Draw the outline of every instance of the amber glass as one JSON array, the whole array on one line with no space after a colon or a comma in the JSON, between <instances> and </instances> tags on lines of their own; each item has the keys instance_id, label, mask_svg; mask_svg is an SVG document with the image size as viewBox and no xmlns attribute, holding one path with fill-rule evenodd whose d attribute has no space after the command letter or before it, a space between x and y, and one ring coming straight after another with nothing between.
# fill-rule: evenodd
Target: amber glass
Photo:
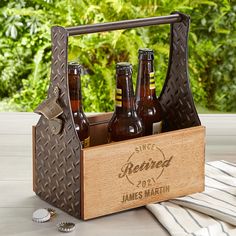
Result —
<instances>
[{"instance_id":1,"label":"amber glass","mask_svg":"<svg viewBox=\"0 0 236 236\"><path fill-rule=\"evenodd\" d=\"M82 147L86 147L90 146L90 135L89 122L83 110L82 102L81 83L81 66L78 64L74 62L70 62L68 65L68 72L69 88L71 107L74 120L75 124L76 131L81 142L82 143Z\"/></svg>"},{"instance_id":2,"label":"amber glass","mask_svg":"<svg viewBox=\"0 0 236 236\"><path fill-rule=\"evenodd\" d=\"M136 111L134 94L132 80L132 67L130 63L124 62L120 62L122 63L117 63L116 68L116 100L115 98L116 104L115 111L112 118L109 123L108 126L109 141L118 141L135 138L143 136L144 132L142 120L138 116Z\"/></svg>"},{"instance_id":3,"label":"amber glass","mask_svg":"<svg viewBox=\"0 0 236 236\"><path fill-rule=\"evenodd\" d=\"M149 135L161 132L162 122L162 117L161 106L158 99L156 95L155 83L154 74L154 55L153 50L149 49L139 49L139 57L138 74L136 86L136 101L137 111L138 115L142 118L145 128L145 135Z\"/></svg>"}]
</instances>

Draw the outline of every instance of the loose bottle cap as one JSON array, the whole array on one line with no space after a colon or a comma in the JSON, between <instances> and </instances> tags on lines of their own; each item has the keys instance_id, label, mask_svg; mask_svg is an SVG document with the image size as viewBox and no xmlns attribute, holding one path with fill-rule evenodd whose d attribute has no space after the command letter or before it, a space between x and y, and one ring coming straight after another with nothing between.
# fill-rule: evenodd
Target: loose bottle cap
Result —
<instances>
[{"instance_id":1,"label":"loose bottle cap","mask_svg":"<svg viewBox=\"0 0 236 236\"><path fill-rule=\"evenodd\" d=\"M72 61L68 63L68 74L75 74L73 75L81 74L82 66L78 63L74 61Z\"/></svg>"},{"instance_id":2,"label":"loose bottle cap","mask_svg":"<svg viewBox=\"0 0 236 236\"><path fill-rule=\"evenodd\" d=\"M47 208L46 211L47 209L50 214L50 217L52 217L56 216L56 210L52 208Z\"/></svg>"},{"instance_id":3,"label":"loose bottle cap","mask_svg":"<svg viewBox=\"0 0 236 236\"><path fill-rule=\"evenodd\" d=\"M154 53L152 49L146 48L142 48L140 49L139 50L139 60L154 60Z\"/></svg>"},{"instance_id":4,"label":"loose bottle cap","mask_svg":"<svg viewBox=\"0 0 236 236\"><path fill-rule=\"evenodd\" d=\"M120 62L116 64L116 70L117 74L128 74L132 73L132 64L131 64L128 62Z\"/></svg>"},{"instance_id":5,"label":"loose bottle cap","mask_svg":"<svg viewBox=\"0 0 236 236\"><path fill-rule=\"evenodd\" d=\"M33 213L33 215L32 220L38 223L42 223L46 222L50 220L51 216L48 210L46 209L39 209L37 210Z\"/></svg>"},{"instance_id":6,"label":"loose bottle cap","mask_svg":"<svg viewBox=\"0 0 236 236\"><path fill-rule=\"evenodd\" d=\"M75 230L75 224L70 222L62 222L58 224L57 227L59 231L64 232L73 232L71 231Z\"/></svg>"}]
</instances>

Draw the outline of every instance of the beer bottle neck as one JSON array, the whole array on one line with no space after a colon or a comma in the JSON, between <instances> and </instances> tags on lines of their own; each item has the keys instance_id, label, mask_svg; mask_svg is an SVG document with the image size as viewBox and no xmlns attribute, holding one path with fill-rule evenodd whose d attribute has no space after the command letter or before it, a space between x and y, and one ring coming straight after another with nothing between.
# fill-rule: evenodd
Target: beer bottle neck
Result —
<instances>
[{"instance_id":1,"label":"beer bottle neck","mask_svg":"<svg viewBox=\"0 0 236 236\"><path fill-rule=\"evenodd\" d=\"M154 69L153 60L139 60L138 73L138 75L136 87L136 98L138 102L141 98L150 99L156 99L155 81L154 76Z\"/></svg>"},{"instance_id":2,"label":"beer bottle neck","mask_svg":"<svg viewBox=\"0 0 236 236\"><path fill-rule=\"evenodd\" d=\"M82 100L81 85L80 75L69 74L68 76L69 80L69 90L70 96L71 108L73 113L76 112L83 112Z\"/></svg>"},{"instance_id":3,"label":"beer bottle neck","mask_svg":"<svg viewBox=\"0 0 236 236\"><path fill-rule=\"evenodd\" d=\"M132 116L135 111L135 100L134 93L133 89L132 78L131 74L127 75L117 75L116 86L116 110L115 108L116 114Z\"/></svg>"}]
</instances>

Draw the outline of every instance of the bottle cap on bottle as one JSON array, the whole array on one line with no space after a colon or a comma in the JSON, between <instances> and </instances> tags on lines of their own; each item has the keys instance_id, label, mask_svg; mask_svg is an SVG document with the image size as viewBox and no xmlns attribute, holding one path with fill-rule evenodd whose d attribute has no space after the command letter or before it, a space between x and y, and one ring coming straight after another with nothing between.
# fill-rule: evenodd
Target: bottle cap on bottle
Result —
<instances>
[{"instance_id":1,"label":"bottle cap on bottle","mask_svg":"<svg viewBox=\"0 0 236 236\"><path fill-rule=\"evenodd\" d=\"M120 62L116 64L116 70L117 74L124 74L128 75L128 74L132 73L132 64L131 64L128 62Z\"/></svg>"},{"instance_id":2,"label":"bottle cap on bottle","mask_svg":"<svg viewBox=\"0 0 236 236\"><path fill-rule=\"evenodd\" d=\"M68 74L72 74L74 75L81 74L82 67L78 62L72 61L68 63Z\"/></svg>"},{"instance_id":3,"label":"bottle cap on bottle","mask_svg":"<svg viewBox=\"0 0 236 236\"><path fill-rule=\"evenodd\" d=\"M140 48L138 52L139 52L139 60L154 60L154 53L152 49L146 48Z\"/></svg>"}]
</instances>

